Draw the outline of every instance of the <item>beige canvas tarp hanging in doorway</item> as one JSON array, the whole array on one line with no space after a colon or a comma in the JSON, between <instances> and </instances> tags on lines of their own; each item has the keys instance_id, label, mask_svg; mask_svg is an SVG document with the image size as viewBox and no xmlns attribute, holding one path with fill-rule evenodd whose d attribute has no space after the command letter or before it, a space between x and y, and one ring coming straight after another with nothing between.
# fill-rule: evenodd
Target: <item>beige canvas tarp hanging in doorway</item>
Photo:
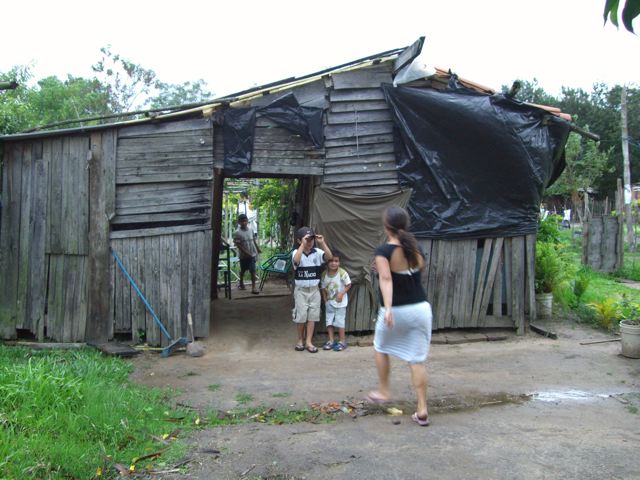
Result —
<instances>
[{"instance_id":1,"label":"beige canvas tarp hanging in doorway","mask_svg":"<svg viewBox=\"0 0 640 480\"><path fill-rule=\"evenodd\" d=\"M347 271L354 283L360 283L364 280L370 283L370 268L375 248L384 241L384 232L382 222L382 212L389 206L407 207L412 190L399 190L395 192L384 194L361 195L351 194L341 190L324 187L315 190L311 214L310 226L318 233L324 235L328 246L341 252L341 267Z\"/></svg>"}]
</instances>

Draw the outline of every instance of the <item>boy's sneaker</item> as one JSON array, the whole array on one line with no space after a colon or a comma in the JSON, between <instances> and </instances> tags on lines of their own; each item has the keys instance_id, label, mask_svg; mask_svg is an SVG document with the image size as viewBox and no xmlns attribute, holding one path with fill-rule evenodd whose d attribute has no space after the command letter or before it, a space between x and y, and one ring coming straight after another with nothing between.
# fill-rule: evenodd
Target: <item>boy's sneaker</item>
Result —
<instances>
[{"instance_id":1,"label":"boy's sneaker","mask_svg":"<svg viewBox=\"0 0 640 480\"><path fill-rule=\"evenodd\" d=\"M322 348L327 351L335 348L336 343L331 341L326 341Z\"/></svg>"},{"instance_id":2,"label":"boy's sneaker","mask_svg":"<svg viewBox=\"0 0 640 480\"><path fill-rule=\"evenodd\" d=\"M346 343L338 342L334 345L333 350L339 352L344 350L347 348L347 344Z\"/></svg>"}]
</instances>

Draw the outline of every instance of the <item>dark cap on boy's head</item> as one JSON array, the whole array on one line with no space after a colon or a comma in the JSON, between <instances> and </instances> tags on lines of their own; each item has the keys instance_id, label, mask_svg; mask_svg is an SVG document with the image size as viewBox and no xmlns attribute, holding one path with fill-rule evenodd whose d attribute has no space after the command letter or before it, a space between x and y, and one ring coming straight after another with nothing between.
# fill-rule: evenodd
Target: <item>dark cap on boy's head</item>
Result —
<instances>
[{"instance_id":1,"label":"dark cap on boy's head","mask_svg":"<svg viewBox=\"0 0 640 480\"><path fill-rule=\"evenodd\" d=\"M297 237L298 239L302 239L307 235L315 236L315 234L312 228L308 227L301 227L297 232Z\"/></svg>"},{"instance_id":2,"label":"dark cap on boy's head","mask_svg":"<svg viewBox=\"0 0 640 480\"><path fill-rule=\"evenodd\" d=\"M248 220L248 218L246 214L239 214L237 218L238 223L239 222L244 220Z\"/></svg>"}]
</instances>

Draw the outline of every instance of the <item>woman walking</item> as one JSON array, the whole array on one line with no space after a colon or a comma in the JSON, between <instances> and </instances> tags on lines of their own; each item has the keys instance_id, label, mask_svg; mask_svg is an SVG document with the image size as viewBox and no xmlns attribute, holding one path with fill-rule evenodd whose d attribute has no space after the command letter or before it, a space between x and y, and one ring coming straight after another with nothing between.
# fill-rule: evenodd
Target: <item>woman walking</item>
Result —
<instances>
[{"instance_id":1,"label":"woman walking","mask_svg":"<svg viewBox=\"0 0 640 480\"><path fill-rule=\"evenodd\" d=\"M389 354L408 362L411 372L412 383L417 394L417 408L411 419L421 426L429 425L427 401L427 374L425 364L429 349L431 337L432 311L421 282L421 273L426 265L414 236L409 232L410 220L407 211L398 207L390 207L383 213L383 221L387 242L375 249L375 264L379 278L381 304L376 324L374 341L375 359L379 380L379 390L368 393L367 400L376 403L387 403L391 397L389 381L390 367Z\"/></svg>"}]
</instances>

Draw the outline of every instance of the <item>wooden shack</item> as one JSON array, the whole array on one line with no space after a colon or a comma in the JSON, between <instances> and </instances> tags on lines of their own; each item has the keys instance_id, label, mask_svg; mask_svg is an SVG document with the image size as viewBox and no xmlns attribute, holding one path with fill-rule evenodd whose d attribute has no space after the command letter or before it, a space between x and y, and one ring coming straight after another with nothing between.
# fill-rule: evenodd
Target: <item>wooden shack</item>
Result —
<instances>
[{"instance_id":1,"label":"wooden shack","mask_svg":"<svg viewBox=\"0 0 640 480\"><path fill-rule=\"evenodd\" d=\"M24 335L61 342L100 342L116 338L142 338L152 345L167 344L151 315L115 262L116 254L173 337L185 335L187 312L193 314L196 337L208 337L211 319L210 301L215 298L224 177L229 175L225 162L224 113L236 109L260 109L291 93L301 107L320 110L324 140L320 146L272 117L256 115L250 163L242 177L299 178L296 202L300 224L309 220L315 190L328 187L361 195L385 195L399 190L396 128L380 85L392 83L395 75L421 53L422 39L408 48L389 51L295 79L289 79L224 97L210 104L132 121L61 130L0 136L3 169L0 224L0 338L11 339ZM428 259L424 281L434 312L434 328L511 327L524 334L528 318L535 317L533 274L535 234L492 238L419 239ZM373 331L376 305L369 280L361 278L352 291L347 327L348 331ZM420 88L445 89L451 73L440 71L409 84ZM468 87L490 95L492 90L466 81Z\"/></svg>"}]
</instances>

